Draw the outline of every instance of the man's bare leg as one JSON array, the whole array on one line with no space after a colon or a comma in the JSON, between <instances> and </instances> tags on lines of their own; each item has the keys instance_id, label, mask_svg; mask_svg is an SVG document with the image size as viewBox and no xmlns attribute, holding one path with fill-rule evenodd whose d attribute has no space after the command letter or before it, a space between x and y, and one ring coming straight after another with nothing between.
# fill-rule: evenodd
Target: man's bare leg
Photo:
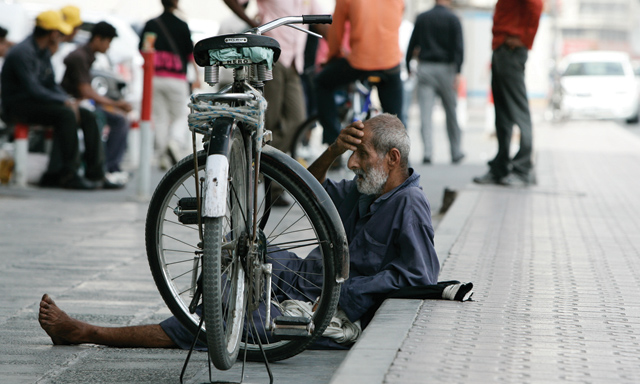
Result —
<instances>
[{"instance_id":1,"label":"man's bare leg","mask_svg":"<svg viewBox=\"0 0 640 384\"><path fill-rule=\"evenodd\" d=\"M173 348L179 347L169 338L160 325L156 324L152 325L131 326L125 327L102 327L89 324L70 317L56 305L54 301L45 293L41 299L38 319L41 326L51 338L55 345L67 345L89 343L117 347Z\"/></svg>"}]
</instances>

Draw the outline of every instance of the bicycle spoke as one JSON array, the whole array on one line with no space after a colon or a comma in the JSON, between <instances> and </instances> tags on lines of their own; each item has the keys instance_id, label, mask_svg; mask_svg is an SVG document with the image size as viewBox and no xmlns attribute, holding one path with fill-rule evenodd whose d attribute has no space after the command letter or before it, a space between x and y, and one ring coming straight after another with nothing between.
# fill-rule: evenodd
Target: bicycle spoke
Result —
<instances>
[{"instance_id":1,"label":"bicycle spoke","mask_svg":"<svg viewBox=\"0 0 640 384\"><path fill-rule=\"evenodd\" d=\"M186 228L190 230L197 231L199 230L195 224L183 224L183 223L168 219L164 219L163 222L173 224L178 226L182 228Z\"/></svg>"},{"instance_id":2,"label":"bicycle spoke","mask_svg":"<svg viewBox=\"0 0 640 384\"><path fill-rule=\"evenodd\" d=\"M292 248L298 248L306 246L318 245L322 242L315 240L317 239L302 239L298 240L279 243L272 243L274 242L269 243L269 247L276 247L282 249L286 249L281 247L292 244L297 244L307 242L309 242L305 244L301 245L299 245Z\"/></svg>"},{"instance_id":3,"label":"bicycle spoke","mask_svg":"<svg viewBox=\"0 0 640 384\"><path fill-rule=\"evenodd\" d=\"M184 263L193 263L193 259L185 259L181 260L172 262L166 262L165 265L167 266L171 266ZM188 251L183 251L186 252Z\"/></svg>"},{"instance_id":4,"label":"bicycle spoke","mask_svg":"<svg viewBox=\"0 0 640 384\"><path fill-rule=\"evenodd\" d=\"M170 239L175 240L175 241L188 246L188 247L196 249L200 249L198 247L177 238L176 237L165 234L162 235L162 236Z\"/></svg>"},{"instance_id":5,"label":"bicycle spoke","mask_svg":"<svg viewBox=\"0 0 640 384\"><path fill-rule=\"evenodd\" d=\"M314 287L315 288L321 289L321 286L318 285L314 282L310 280L305 277L306 275L313 276L323 276L323 274L313 273L306 273L306 272L302 274L290 268L289 268L280 262L277 263L282 267L282 269L278 269L276 270L291 272L295 274L304 281L308 283ZM280 279L278 280L282 281L288 285L295 289L293 286L284 280ZM299 292L304 296L307 296L301 292L297 289L296 290ZM278 261L278 259L272 259L272 261Z\"/></svg>"}]
</instances>

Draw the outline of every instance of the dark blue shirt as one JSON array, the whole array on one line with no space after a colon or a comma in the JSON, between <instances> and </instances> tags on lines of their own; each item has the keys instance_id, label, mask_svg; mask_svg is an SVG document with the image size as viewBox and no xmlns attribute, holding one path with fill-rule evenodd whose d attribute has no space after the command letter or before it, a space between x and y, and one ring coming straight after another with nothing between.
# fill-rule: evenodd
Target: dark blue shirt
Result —
<instances>
[{"instance_id":1,"label":"dark blue shirt","mask_svg":"<svg viewBox=\"0 0 640 384\"><path fill-rule=\"evenodd\" d=\"M51 62L51 51L47 48L39 49L33 36L28 36L25 40L11 48L5 58L1 76L1 86L2 104L5 112L10 113L12 106L27 103L53 102L63 104L68 98L66 93L55 81L55 76Z\"/></svg>"},{"instance_id":2,"label":"dark blue shirt","mask_svg":"<svg viewBox=\"0 0 640 384\"><path fill-rule=\"evenodd\" d=\"M410 60L413 56L415 47L419 48L418 58L422 61L444 63L455 63L457 72L460 73L463 60L464 51L462 29L459 19L453 12L446 7L441 5L437 5L428 11L418 15L410 40L406 55L406 63L408 69Z\"/></svg>"},{"instance_id":3,"label":"dark blue shirt","mask_svg":"<svg viewBox=\"0 0 640 384\"><path fill-rule=\"evenodd\" d=\"M434 245L434 232L431 221L430 206L419 184L419 175L410 169L411 176L402 184L393 190L374 200L373 196L360 194L357 190L355 180L345 180L338 182L326 179L324 186L335 205L342 220L349 243L350 265L350 276L342 286L339 304L351 321L358 320L377 304L379 297L403 287L429 285L436 284L440 268Z\"/></svg>"}]
</instances>

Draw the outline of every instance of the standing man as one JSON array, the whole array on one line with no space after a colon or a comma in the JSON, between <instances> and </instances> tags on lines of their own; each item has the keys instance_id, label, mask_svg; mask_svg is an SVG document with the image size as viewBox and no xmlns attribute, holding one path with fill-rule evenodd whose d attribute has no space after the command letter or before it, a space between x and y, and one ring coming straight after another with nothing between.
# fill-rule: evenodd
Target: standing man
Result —
<instances>
[{"instance_id":1,"label":"standing man","mask_svg":"<svg viewBox=\"0 0 640 384\"><path fill-rule=\"evenodd\" d=\"M489 170L485 175L472 179L477 184L500 184L508 186L528 186L536 182L533 170L532 156L533 148L532 125L525 84L525 65L536 34L543 6L542 0L498 0L495 9L493 21L492 62L492 90L494 99L496 132L498 141L498 152L494 159L489 162ZM511 159L509 151L514 123L520 130L520 147L518 153Z\"/></svg>"},{"instance_id":2,"label":"standing man","mask_svg":"<svg viewBox=\"0 0 640 384\"><path fill-rule=\"evenodd\" d=\"M105 147L106 172L112 174L122 172L120 165L127 147L127 137L130 125L125 115L133 109L130 104L123 100L113 100L97 93L91 85L91 75L90 70L95 58L96 53L106 53L112 41L117 35L116 29L109 23L103 21L94 25L89 42L70 53L64 60L66 70L61 85L67 92L77 99L89 99L94 101L96 108L96 113L104 116L109 131Z\"/></svg>"},{"instance_id":3,"label":"standing man","mask_svg":"<svg viewBox=\"0 0 640 384\"><path fill-rule=\"evenodd\" d=\"M329 28L328 37L329 53L326 65L316 78L317 99L319 120L323 127L323 143L332 144L337 138L341 130L334 94L335 89L361 78L374 75L381 79L376 85L383 111L398 116L402 114L403 90L400 67L402 55L399 43L399 34L404 8L404 0L336 0L333 22ZM342 54L342 44L347 24L350 24L349 43L351 51L345 58Z\"/></svg>"},{"instance_id":4,"label":"standing man","mask_svg":"<svg viewBox=\"0 0 640 384\"><path fill-rule=\"evenodd\" d=\"M288 28L280 27L264 34L277 40L282 49L280 57L273 67L273 79L266 83L264 89L264 96L269 104L265 118L265 128L273 133L271 145L285 152L290 152L295 130L306 118L305 98L300 75L303 71L304 63L304 52L308 34ZM231 10L250 26L255 27L281 17L323 13L316 0L257 0L258 12L257 20L249 18L245 12L244 1L238 0L224 0ZM309 28L305 24L300 28Z\"/></svg>"},{"instance_id":5,"label":"standing man","mask_svg":"<svg viewBox=\"0 0 640 384\"><path fill-rule=\"evenodd\" d=\"M418 70L418 97L421 110L421 130L424 147L423 158L423 164L430 164L432 159L432 113L436 94L441 98L445 111L447 132L450 144L451 159L454 164L460 162L465 156L461 149L461 132L456 115L457 93L464 51L463 42L462 27L458 17L450 10L451 0L436 0L435 7L417 17L406 55L407 70L411 73L410 62L417 50L419 59Z\"/></svg>"}]
</instances>

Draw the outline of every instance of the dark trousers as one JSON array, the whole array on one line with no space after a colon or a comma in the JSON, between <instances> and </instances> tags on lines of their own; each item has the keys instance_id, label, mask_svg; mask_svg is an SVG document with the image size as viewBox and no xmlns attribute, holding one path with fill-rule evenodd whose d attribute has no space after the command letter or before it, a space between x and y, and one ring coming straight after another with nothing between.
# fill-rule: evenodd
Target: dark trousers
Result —
<instances>
[{"instance_id":1,"label":"dark trousers","mask_svg":"<svg viewBox=\"0 0 640 384\"><path fill-rule=\"evenodd\" d=\"M111 112L98 107L96 112L103 114L104 120L109 127L109 133L108 133L105 145L105 166L108 173L121 171L120 165L121 163L127 148L127 139L130 125L126 117L118 113Z\"/></svg>"},{"instance_id":2,"label":"dark trousers","mask_svg":"<svg viewBox=\"0 0 640 384\"><path fill-rule=\"evenodd\" d=\"M77 129L79 124L83 132L85 149L83 159L85 166L85 177L91 180L101 180L104 176L104 156L100 133L95 114L83 108L79 109L80 124L78 123L74 111L65 105L57 103L45 103L43 104L25 104L12 106L10 110L12 119L31 124L37 124L53 126L54 130L53 147L45 179L50 180L60 180L68 178L76 174L80 164L79 145Z\"/></svg>"},{"instance_id":3,"label":"dark trousers","mask_svg":"<svg viewBox=\"0 0 640 384\"><path fill-rule=\"evenodd\" d=\"M504 177L510 172L526 178L532 177L532 156L533 148L532 125L525 83L525 66L528 56L527 48L510 49L504 45L493 51L492 62L492 89L494 101L496 134L498 141L498 152L495 158L489 162L491 172L497 177ZM520 147L516 155L511 160L509 151L513 128L514 124L520 128Z\"/></svg>"},{"instance_id":4,"label":"dark trousers","mask_svg":"<svg viewBox=\"0 0 640 384\"><path fill-rule=\"evenodd\" d=\"M11 119L29 124L36 124L53 126L54 132L53 143L57 143L58 151L58 172L61 177L69 177L77 172L79 165L79 152L76 117L72 109L59 103L43 103L36 105L30 103L28 104L20 104L7 107L7 112L10 113Z\"/></svg>"},{"instance_id":5,"label":"dark trousers","mask_svg":"<svg viewBox=\"0 0 640 384\"><path fill-rule=\"evenodd\" d=\"M400 116L402 111L403 95L403 86L400 74L400 66L386 70L372 71L366 71L353 68L345 58L331 60L317 76L315 80L317 95L317 104L319 120L323 127L323 142L330 144L335 141L341 129L340 122L334 96L334 90L356 80L365 78L371 75L379 76L382 80L376 84L383 111L392 114Z\"/></svg>"}]
</instances>

